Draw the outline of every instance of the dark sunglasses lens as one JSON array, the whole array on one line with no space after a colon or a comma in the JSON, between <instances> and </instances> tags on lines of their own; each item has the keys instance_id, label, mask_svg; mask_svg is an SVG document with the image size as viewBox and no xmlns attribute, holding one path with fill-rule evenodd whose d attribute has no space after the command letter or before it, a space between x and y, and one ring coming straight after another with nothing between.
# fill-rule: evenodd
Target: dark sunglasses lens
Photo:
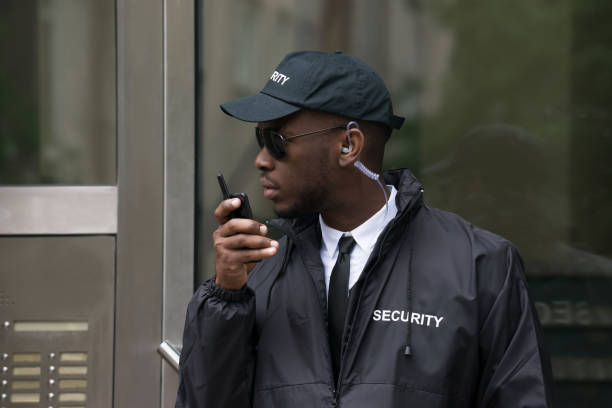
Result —
<instances>
[{"instance_id":1,"label":"dark sunglasses lens","mask_svg":"<svg viewBox=\"0 0 612 408\"><path fill-rule=\"evenodd\" d=\"M267 135L266 139L267 143L266 146L272 155L277 159L281 159L285 154L285 146L281 136L277 132L273 131L269 131L264 133Z\"/></svg>"},{"instance_id":2,"label":"dark sunglasses lens","mask_svg":"<svg viewBox=\"0 0 612 408\"><path fill-rule=\"evenodd\" d=\"M263 148L265 144L264 140L263 133L260 128L256 127L255 128L255 134L257 142L260 148Z\"/></svg>"},{"instance_id":3,"label":"dark sunglasses lens","mask_svg":"<svg viewBox=\"0 0 612 408\"><path fill-rule=\"evenodd\" d=\"M284 144L279 134L273 130L256 128L256 138L259 146L262 148L265 146L269 152L274 158L279 159L283 157L285 153Z\"/></svg>"}]
</instances>

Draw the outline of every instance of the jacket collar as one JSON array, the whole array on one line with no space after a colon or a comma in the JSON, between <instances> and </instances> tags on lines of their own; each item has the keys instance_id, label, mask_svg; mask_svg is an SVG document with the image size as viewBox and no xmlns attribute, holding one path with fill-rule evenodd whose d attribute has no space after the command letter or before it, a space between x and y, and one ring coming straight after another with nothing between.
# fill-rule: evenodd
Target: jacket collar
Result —
<instances>
[{"instance_id":1,"label":"jacket collar","mask_svg":"<svg viewBox=\"0 0 612 408\"><path fill-rule=\"evenodd\" d=\"M383 172L383 178L386 184L391 184L395 186L398 191L396 198L396 203L398 211L395 219L402 218L408 211L413 211L422 206L422 185L408 169L396 169ZM281 218L270 220L268 224L282 231L290 238L294 240L305 230L314 225L318 227L318 214L308 214L295 218Z\"/></svg>"}]
</instances>

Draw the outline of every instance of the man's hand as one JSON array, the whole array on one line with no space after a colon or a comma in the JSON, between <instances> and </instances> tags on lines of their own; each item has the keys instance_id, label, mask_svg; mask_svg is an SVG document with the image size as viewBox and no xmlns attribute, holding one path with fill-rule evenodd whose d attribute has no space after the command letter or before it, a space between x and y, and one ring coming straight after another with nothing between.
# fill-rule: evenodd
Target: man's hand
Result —
<instances>
[{"instance_id":1,"label":"man's hand","mask_svg":"<svg viewBox=\"0 0 612 408\"><path fill-rule=\"evenodd\" d=\"M216 209L214 213L219 223L219 227L213 234L216 265L216 284L227 290L240 290L246 283L247 273L255 266L255 262L275 255L278 247L278 242L266 237L267 229L265 225L249 219L230 218L230 213L240 207L241 201L237 198L223 200Z\"/></svg>"}]
</instances>

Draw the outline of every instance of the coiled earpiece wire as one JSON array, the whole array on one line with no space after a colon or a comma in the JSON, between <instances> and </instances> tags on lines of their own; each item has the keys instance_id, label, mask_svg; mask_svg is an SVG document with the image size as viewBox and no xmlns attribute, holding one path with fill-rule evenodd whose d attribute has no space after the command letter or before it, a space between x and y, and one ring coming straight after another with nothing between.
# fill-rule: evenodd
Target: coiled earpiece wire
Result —
<instances>
[{"instance_id":1,"label":"coiled earpiece wire","mask_svg":"<svg viewBox=\"0 0 612 408\"><path fill-rule=\"evenodd\" d=\"M385 212L388 213L388 201L389 197L386 189L380 180L380 175L367 168L358 158L354 165L357 169L367 177L377 182L377 183L382 191L385 198ZM350 121L346 126L346 132L348 144L348 152L352 151L352 144L350 136L350 132L351 126L355 126L359 130L359 125L354 121Z\"/></svg>"}]
</instances>

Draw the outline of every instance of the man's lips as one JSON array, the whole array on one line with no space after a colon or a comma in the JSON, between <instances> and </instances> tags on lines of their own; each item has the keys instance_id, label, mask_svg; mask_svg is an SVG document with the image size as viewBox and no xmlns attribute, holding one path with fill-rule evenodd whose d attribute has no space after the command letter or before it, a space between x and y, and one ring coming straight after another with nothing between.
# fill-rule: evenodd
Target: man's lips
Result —
<instances>
[{"instance_id":1,"label":"man's lips","mask_svg":"<svg viewBox=\"0 0 612 408\"><path fill-rule=\"evenodd\" d=\"M260 183L264 191L263 190L264 197L268 199L272 199L278 194L278 190L279 190L276 184L270 181L264 177L260 178Z\"/></svg>"}]
</instances>

